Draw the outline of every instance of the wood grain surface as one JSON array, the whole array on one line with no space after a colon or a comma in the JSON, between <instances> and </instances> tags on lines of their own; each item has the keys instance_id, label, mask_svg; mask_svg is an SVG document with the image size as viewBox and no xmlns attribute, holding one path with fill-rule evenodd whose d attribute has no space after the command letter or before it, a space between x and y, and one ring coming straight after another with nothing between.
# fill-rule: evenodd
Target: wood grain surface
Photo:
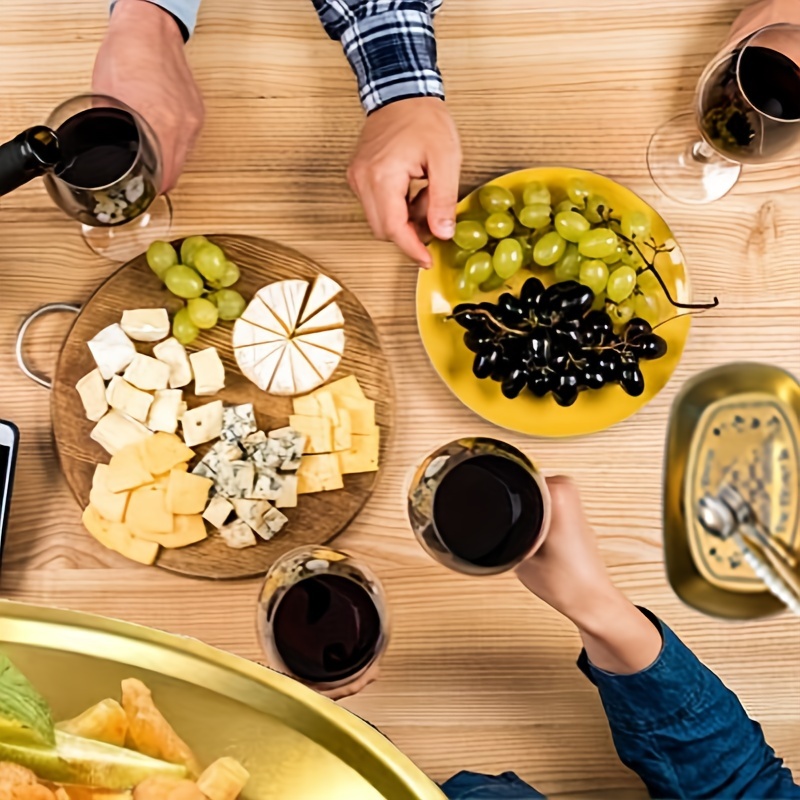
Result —
<instances>
[{"instance_id":1,"label":"wood grain surface","mask_svg":"<svg viewBox=\"0 0 800 800\"><path fill-rule=\"evenodd\" d=\"M644 798L642 783L618 761L596 692L573 665L580 642L569 624L529 595L510 575L481 581L449 573L422 554L405 522L402 487L408 471L432 446L459 435L499 433L457 403L436 377L419 342L414 315L415 270L392 246L372 240L359 205L346 188L345 170L363 119L352 76L337 43L326 40L309 0L205 0L189 55L207 103L206 127L174 196L176 236L210 230L257 235L296 248L345 281L376 320L395 380L396 434L371 502L338 543L369 559L386 585L394 619L394 635L378 682L345 704L376 725L435 779L443 779L459 769L515 770L552 797ZM579 484L612 576L633 600L658 612L738 696L800 778L800 621L785 614L753 623L722 623L683 606L669 586L664 573L661 520L663 448L671 403L683 381L706 368L738 359L764 361L800 374L800 161L749 169L730 197L705 208L682 206L663 197L649 178L644 153L654 128L690 106L695 82L745 0L447 0L437 20L440 60L464 149L462 192L511 169L542 164L564 164L598 170L635 190L663 215L682 243L696 296L719 295L721 309L695 319L682 362L665 390L641 412L605 433L568 441L507 437L550 473L570 473ZM254 619L258 580L215 585L129 564L92 542L54 456L48 392L29 383L16 369L12 350L22 317L46 301L84 301L116 267L88 252L75 225L51 205L40 183L1 199L0 415L21 427L22 447L0 587L7 597L107 614L195 637L253 659L261 659ZM43 119L58 102L89 87L92 64L106 21L103 0L31 0L0 3L0 136L7 138ZM49 318L37 326L29 352L38 369L53 371L70 318Z\"/></svg>"},{"instance_id":2,"label":"wood grain surface","mask_svg":"<svg viewBox=\"0 0 800 800\"><path fill-rule=\"evenodd\" d=\"M82 508L88 504L95 464L108 462L107 452L89 437L95 423L86 419L75 386L78 380L96 366L86 344L100 330L119 321L124 308L176 307L176 300L152 273L143 254L119 269L87 300L65 338L56 368L51 402L54 437L64 477ZM350 523L369 498L378 479L378 472L346 475L344 489L301 496L297 508L282 509L290 521L280 535L253 548L231 550L219 536L211 536L196 545L177 549L160 548L157 565L183 575L216 579L262 576L276 559L296 546L327 543ZM355 374L368 398L376 400L376 421L381 429L381 461L385 460L392 433L392 382L376 328L359 299L345 287L336 300L345 318L346 351L331 380ZM313 282L320 269L297 251L254 237L221 235L208 237L241 267L242 277L235 287L249 300L261 287L280 280L297 279ZM260 430L268 431L286 426L292 410L291 398L266 394L240 373L231 344L232 323L220 323L214 330L204 331L189 348L189 352L215 346L226 369L226 387L215 398L198 397L186 390L183 396L191 409L217 398L231 405L253 403ZM138 351L150 355L153 348L138 343ZM210 446L197 447L198 456L203 456Z\"/></svg>"}]
</instances>

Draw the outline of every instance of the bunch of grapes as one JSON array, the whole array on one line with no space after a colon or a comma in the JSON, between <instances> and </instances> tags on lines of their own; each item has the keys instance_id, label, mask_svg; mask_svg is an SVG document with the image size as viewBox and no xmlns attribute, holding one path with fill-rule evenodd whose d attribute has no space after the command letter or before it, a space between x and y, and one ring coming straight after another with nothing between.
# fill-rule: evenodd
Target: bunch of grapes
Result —
<instances>
[{"instance_id":1,"label":"bunch of grapes","mask_svg":"<svg viewBox=\"0 0 800 800\"><path fill-rule=\"evenodd\" d=\"M185 346L197 339L201 329L211 329L220 321L236 320L243 313L246 303L241 294L231 288L240 278L239 267L227 258L220 247L210 242L203 236L191 236L184 240L180 249L180 256L169 242L155 241L148 248L146 255L147 262L152 271L163 281L169 291L187 303L174 314L172 325L173 336Z\"/></svg>"},{"instance_id":2,"label":"bunch of grapes","mask_svg":"<svg viewBox=\"0 0 800 800\"><path fill-rule=\"evenodd\" d=\"M647 215L639 211L628 211L616 218L605 197L592 193L582 180L574 179L567 184L567 198L555 204L548 186L538 181L524 187L520 203L510 190L490 183L480 189L478 197L482 212L459 216L453 240L459 249L455 256L455 264L461 271L457 280L458 295L465 300L471 299L477 290L490 291L498 288L521 269L528 266L552 268L555 281L575 280L594 291L594 310L606 308L615 323L621 326L636 316L655 324L661 321L661 298L659 282L644 259L641 247L650 235L651 225ZM648 246L655 254L659 248Z\"/></svg>"},{"instance_id":3,"label":"bunch of grapes","mask_svg":"<svg viewBox=\"0 0 800 800\"><path fill-rule=\"evenodd\" d=\"M629 319L617 335L612 317L603 310L594 309L596 294L588 287L573 280L560 281L546 289L538 278L533 277L526 280L518 297L504 292L495 303L462 303L453 310L452 318L465 329L464 343L474 353L473 372L478 379L490 379L500 382L502 393L509 399L516 398L526 388L538 398L551 393L558 404L567 408L576 402L580 391L618 383L628 395L639 397L646 387L638 361L662 358L667 352L667 342L654 332L650 323L639 316Z\"/></svg>"}]
</instances>

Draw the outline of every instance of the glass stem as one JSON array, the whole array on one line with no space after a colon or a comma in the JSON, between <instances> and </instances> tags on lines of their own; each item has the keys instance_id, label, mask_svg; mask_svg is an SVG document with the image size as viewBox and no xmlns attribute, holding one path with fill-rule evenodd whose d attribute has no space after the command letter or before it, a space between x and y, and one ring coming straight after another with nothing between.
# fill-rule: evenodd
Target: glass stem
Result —
<instances>
[{"instance_id":1,"label":"glass stem","mask_svg":"<svg viewBox=\"0 0 800 800\"><path fill-rule=\"evenodd\" d=\"M701 163L708 163L716 159L716 152L705 140L701 139L691 145L691 158L695 161Z\"/></svg>"}]
</instances>

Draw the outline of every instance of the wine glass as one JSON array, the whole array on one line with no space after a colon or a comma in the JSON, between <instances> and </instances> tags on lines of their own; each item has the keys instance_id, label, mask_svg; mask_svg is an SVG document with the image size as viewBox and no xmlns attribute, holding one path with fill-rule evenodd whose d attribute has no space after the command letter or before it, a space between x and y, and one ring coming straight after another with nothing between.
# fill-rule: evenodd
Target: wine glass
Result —
<instances>
[{"instance_id":1,"label":"wine glass","mask_svg":"<svg viewBox=\"0 0 800 800\"><path fill-rule=\"evenodd\" d=\"M108 96L86 94L70 99L56 108L47 120L47 127L55 132L60 152L58 165L44 174L44 181L51 198L66 214L80 222L84 239L93 251L112 260L125 261L144 251L152 240L168 238L172 217L171 203L166 196L158 194L161 178L160 147L154 131L138 113L123 103Z\"/></svg>"},{"instance_id":2,"label":"wine glass","mask_svg":"<svg viewBox=\"0 0 800 800\"><path fill-rule=\"evenodd\" d=\"M738 181L743 164L769 162L790 151L800 139L800 25L777 24L764 27L741 40L728 44L711 62L701 76L695 96L695 111L677 116L657 130L650 142L647 159L651 176L662 191L673 199L690 204L702 204L715 201L727 194Z\"/></svg>"},{"instance_id":3,"label":"wine glass","mask_svg":"<svg viewBox=\"0 0 800 800\"><path fill-rule=\"evenodd\" d=\"M472 575L490 575L508 571L535 553L545 540L550 520L550 496L543 476L523 453L507 443L493 439L475 437L455 440L430 453L416 469L407 492L407 508L411 527L421 545L433 558L452 570Z\"/></svg>"},{"instance_id":4,"label":"wine glass","mask_svg":"<svg viewBox=\"0 0 800 800\"><path fill-rule=\"evenodd\" d=\"M348 688L363 685L376 671L377 663L388 645L389 635L389 616L384 590L376 575L365 565L348 554L323 546L295 548L276 561L267 574L258 602L257 623L260 640L270 666L306 684L323 694L343 696Z\"/></svg>"}]
</instances>

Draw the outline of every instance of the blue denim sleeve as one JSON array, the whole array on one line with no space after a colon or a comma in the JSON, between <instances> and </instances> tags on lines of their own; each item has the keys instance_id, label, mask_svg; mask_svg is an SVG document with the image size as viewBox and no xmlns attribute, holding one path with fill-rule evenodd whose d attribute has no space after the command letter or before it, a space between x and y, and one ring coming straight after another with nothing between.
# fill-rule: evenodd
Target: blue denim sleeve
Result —
<instances>
[{"instance_id":1,"label":"blue denim sleeve","mask_svg":"<svg viewBox=\"0 0 800 800\"><path fill-rule=\"evenodd\" d=\"M651 795L660 798L751 798L759 800L790 800L800 797L800 787L794 783L792 775L765 740L760 725L749 718L735 694L685 646L673 631L646 609L640 609L662 633L663 645L660 655L650 667L634 675L615 675L596 668L582 652L578 665L598 688L620 759L643 779Z\"/></svg>"},{"instance_id":2,"label":"blue denim sleeve","mask_svg":"<svg viewBox=\"0 0 800 800\"><path fill-rule=\"evenodd\" d=\"M449 800L545 800L545 796L541 794L524 782L514 774L509 772L496 776L492 776L466 772L460 772L441 786L442 790Z\"/></svg>"}]
</instances>

